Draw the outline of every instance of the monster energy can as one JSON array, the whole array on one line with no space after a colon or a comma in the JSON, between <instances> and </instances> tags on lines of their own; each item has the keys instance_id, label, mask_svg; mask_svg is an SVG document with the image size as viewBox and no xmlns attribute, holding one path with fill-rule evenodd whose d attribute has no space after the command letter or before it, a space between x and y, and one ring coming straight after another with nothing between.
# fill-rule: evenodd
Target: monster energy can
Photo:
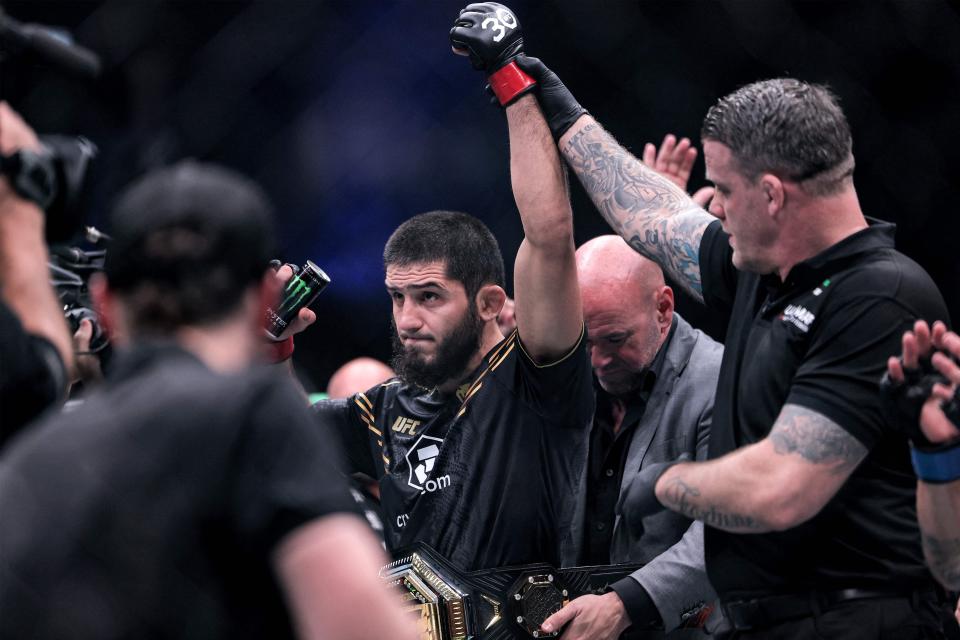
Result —
<instances>
[{"instance_id":1,"label":"monster energy can","mask_svg":"<svg viewBox=\"0 0 960 640\"><path fill-rule=\"evenodd\" d=\"M296 318L300 310L312 304L318 296L330 282L330 278L318 267L312 262L308 260L304 267L288 281L281 296L280 304L276 309L268 307L266 313L266 332L271 338L276 339L285 331L289 323Z\"/></svg>"}]
</instances>

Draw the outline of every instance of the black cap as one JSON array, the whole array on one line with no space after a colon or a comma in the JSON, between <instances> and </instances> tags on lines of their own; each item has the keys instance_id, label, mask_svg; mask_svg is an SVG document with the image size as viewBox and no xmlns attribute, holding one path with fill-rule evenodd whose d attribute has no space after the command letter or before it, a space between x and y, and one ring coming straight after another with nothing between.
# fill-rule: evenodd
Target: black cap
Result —
<instances>
[{"instance_id":1,"label":"black cap","mask_svg":"<svg viewBox=\"0 0 960 640\"><path fill-rule=\"evenodd\" d=\"M105 262L105 270L109 286L116 292L134 291L148 285L180 300L179 322L200 322L212 319L238 303L245 288L262 278L275 249L271 207L263 191L249 179L224 167L192 161L182 161L170 167L151 172L128 187L120 197L112 213L110 223L112 239Z\"/></svg>"}]
</instances>

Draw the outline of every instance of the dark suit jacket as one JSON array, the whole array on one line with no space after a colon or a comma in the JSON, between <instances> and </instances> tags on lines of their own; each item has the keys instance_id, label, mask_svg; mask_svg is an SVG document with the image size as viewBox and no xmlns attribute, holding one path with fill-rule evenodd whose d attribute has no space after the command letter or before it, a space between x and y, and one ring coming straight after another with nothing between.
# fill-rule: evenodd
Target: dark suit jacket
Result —
<instances>
[{"instance_id":1,"label":"dark suit jacket","mask_svg":"<svg viewBox=\"0 0 960 640\"><path fill-rule=\"evenodd\" d=\"M665 359L643 414L633 432L622 477L621 492L627 487L640 469L649 464L672 460L685 453L699 460L706 459L709 430L723 347L677 315L677 327L667 347ZM611 563L645 563L631 577L642 585L658 608L667 630L675 629L685 621L685 615L716 599L705 572L702 525L667 509L644 519L645 532L641 539L635 539L618 516L611 545ZM586 482L581 487L572 541L581 541L583 536ZM669 638L683 637L685 631L674 631ZM568 555L567 563L574 564L576 555ZM702 638L704 632L695 630L690 632Z\"/></svg>"}]
</instances>

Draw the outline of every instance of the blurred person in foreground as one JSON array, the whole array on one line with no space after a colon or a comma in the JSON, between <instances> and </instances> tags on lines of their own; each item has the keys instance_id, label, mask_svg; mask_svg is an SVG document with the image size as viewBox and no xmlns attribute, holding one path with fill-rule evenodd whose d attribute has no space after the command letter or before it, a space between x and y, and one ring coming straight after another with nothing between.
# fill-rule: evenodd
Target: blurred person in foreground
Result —
<instances>
[{"instance_id":1,"label":"blurred person in foreground","mask_svg":"<svg viewBox=\"0 0 960 640\"><path fill-rule=\"evenodd\" d=\"M14 178L6 174L20 164L10 164L16 152L34 153L41 148L35 133L7 103L0 101L0 152L3 170L0 174L0 450L7 440L33 419L65 398L74 359L71 338L63 312L49 280L48 251L44 236L45 217L40 205L27 194L14 189Z\"/></svg>"},{"instance_id":2,"label":"blurred person in foreground","mask_svg":"<svg viewBox=\"0 0 960 640\"><path fill-rule=\"evenodd\" d=\"M330 377L326 392L327 396L332 399L345 399L359 392L365 391L379 384L395 377L393 369L385 363L371 357L358 357L343 364Z\"/></svg>"},{"instance_id":3,"label":"blurred person in foreground","mask_svg":"<svg viewBox=\"0 0 960 640\"><path fill-rule=\"evenodd\" d=\"M374 387L395 377L394 371L385 363L370 357L358 357L343 364L332 374L328 383L325 397L335 400L345 399ZM350 492L377 538L383 543L384 529L380 506L380 488L377 479L361 473L355 473L350 476Z\"/></svg>"},{"instance_id":4,"label":"blurred person in foreground","mask_svg":"<svg viewBox=\"0 0 960 640\"><path fill-rule=\"evenodd\" d=\"M722 98L708 112L701 132L708 179L716 187L708 214L678 187L631 155L578 104L554 73L536 59L519 56L516 64L536 81L537 95L562 154L606 220L636 251L659 263L670 278L697 300L728 316L729 322L711 429L708 462L667 463L643 470L626 490L621 512L640 536L644 518L664 507L705 523L706 568L731 627L724 637L749 638L904 638L941 637L938 588L923 563L915 511L915 488L905 442L882 407L877 386L888 356L917 317L947 318L946 306L931 279L918 265L894 249L892 225L864 218L853 182L852 136L838 101L826 88L786 77L750 84ZM558 614L543 627L551 632L566 619Z\"/></svg>"},{"instance_id":5,"label":"blurred person in foreground","mask_svg":"<svg viewBox=\"0 0 960 640\"><path fill-rule=\"evenodd\" d=\"M262 342L263 305L273 301L281 285L267 263L273 252L269 206L260 189L237 174L214 166L185 162L149 174L124 192L112 215L113 240L103 276L90 282L103 321L121 341L107 380L76 411L44 420L12 442L0 462L0 638L281 638L412 638L402 614L379 584L375 572L385 559L357 513L338 470L336 451L316 430L300 396L266 367L251 368Z\"/></svg>"}]
</instances>

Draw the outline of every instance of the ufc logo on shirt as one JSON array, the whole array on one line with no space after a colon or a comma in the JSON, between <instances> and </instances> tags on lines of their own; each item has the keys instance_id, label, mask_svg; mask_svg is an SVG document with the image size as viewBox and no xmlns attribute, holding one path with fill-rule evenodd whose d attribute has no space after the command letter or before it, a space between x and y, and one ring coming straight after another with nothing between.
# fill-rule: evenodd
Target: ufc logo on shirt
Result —
<instances>
[{"instance_id":1,"label":"ufc logo on shirt","mask_svg":"<svg viewBox=\"0 0 960 640\"><path fill-rule=\"evenodd\" d=\"M399 433L405 433L411 435L415 435L415 430L422 422L401 416L393 423L392 430Z\"/></svg>"}]
</instances>

